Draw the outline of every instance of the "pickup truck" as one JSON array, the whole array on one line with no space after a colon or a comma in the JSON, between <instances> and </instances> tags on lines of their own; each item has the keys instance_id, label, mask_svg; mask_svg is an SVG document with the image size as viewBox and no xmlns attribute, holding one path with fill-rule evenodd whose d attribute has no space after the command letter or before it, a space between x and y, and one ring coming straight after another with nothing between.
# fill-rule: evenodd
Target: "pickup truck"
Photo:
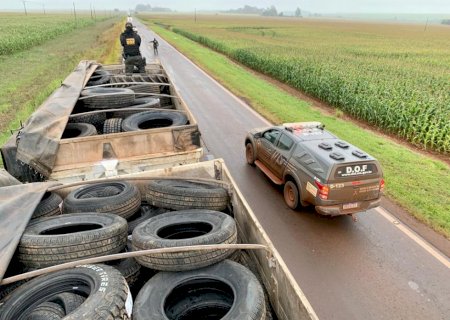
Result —
<instances>
[{"instance_id":1,"label":"pickup truck","mask_svg":"<svg viewBox=\"0 0 450 320\"><path fill-rule=\"evenodd\" d=\"M115 177L115 182L119 179L128 181L136 185L141 189L147 180L175 178L182 179L204 179L217 182L225 186L230 196L230 207L237 226L240 243L247 244L259 244L264 246L267 250L247 250L251 260L251 264L266 289L269 300L274 313L278 319L285 320L318 319L316 314L262 227L233 180L223 160L216 159L202 162L130 174ZM0 212L4 213L0 222L0 253L2 257L0 261L0 280L4 278L5 272L13 256L22 234L36 207L46 191L52 188L63 198L72 190L79 187L84 182L68 183L59 186L57 181L28 184L7 186L0 188ZM49 294L47 288L33 296L25 296L19 303L25 309L26 299L31 299L37 303L41 303L44 296ZM80 290L83 280L79 278L74 285L61 283L58 290L63 291L64 285L72 290ZM129 319L133 308L131 298L127 297L125 305L120 303L120 308L126 309L129 316L120 319ZM96 271L104 273L102 265L80 266L91 274ZM119 319L116 317L106 318L107 310L97 310L102 316L95 319ZM84 303L91 303L95 294L87 290L88 297ZM252 319L249 314L241 314L239 320ZM109 181L113 178L103 178L90 182ZM16 314L20 311L9 308L8 314ZM105 286L114 279L108 278L104 275ZM70 276L74 269L67 269L66 273ZM238 320L224 315L223 319ZM100 286L99 291L109 289ZM207 319L222 319L222 317L213 317ZM257 319L268 319L264 316ZM124 293L124 301L128 294ZM216 291L213 296L219 295ZM232 298L230 305L234 304ZM0 315L0 319L10 319L4 318ZM0 282L0 290L3 288ZM0 313L2 307L0 302Z\"/></svg>"},{"instance_id":2,"label":"pickup truck","mask_svg":"<svg viewBox=\"0 0 450 320\"><path fill-rule=\"evenodd\" d=\"M377 160L349 143L341 140L325 129L321 122L300 122L255 129L249 132L245 139L246 161L251 165L255 165L277 185L284 185L284 200L290 208L297 209L303 206L313 205L319 214L332 216L349 215L379 206L384 186L384 181L381 166Z\"/></svg>"}]
</instances>

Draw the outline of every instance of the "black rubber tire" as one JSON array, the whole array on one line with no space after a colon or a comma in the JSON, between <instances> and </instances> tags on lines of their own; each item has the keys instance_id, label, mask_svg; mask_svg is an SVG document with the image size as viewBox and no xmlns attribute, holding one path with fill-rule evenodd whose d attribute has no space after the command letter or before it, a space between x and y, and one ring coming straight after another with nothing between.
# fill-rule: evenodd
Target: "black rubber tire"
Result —
<instances>
[{"instance_id":1,"label":"black rubber tire","mask_svg":"<svg viewBox=\"0 0 450 320\"><path fill-rule=\"evenodd\" d=\"M285 183L283 190L284 199L287 206L292 209L295 210L299 209L301 207L300 202L301 204L299 190L296 183L290 180Z\"/></svg>"},{"instance_id":2,"label":"black rubber tire","mask_svg":"<svg viewBox=\"0 0 450 320\"><path fill-rule=\"evenodd\" d=\"M188 119L186 115L182 112L176 111L171 111L151 110L138 113L136 113L125 118L122 124L122 130L126 132L130 131L134 131L150 129L173 126L179 126L188 124Z\"/></svg>"},{"instance_id":3,"label":"black rubber tire","mask_svg":"<svg viewBox=\"0 0 450 320\"><path fill-rule=\"evenodd\" d=\"M138 188L133 184L123 181L118 181L114 182L106 182L87 185L77 189L69 193L64 200L63 205L63 213L90 212L101 212L112 213L123 217L126 219L132 216L140 209L141 201L141 196Z\"/></svg>"},{"instance_id":4,"label":"black rubber tire","mask_svg":"<svg viewBox=\"0 0 450 320\"><path fill-rule=\"evenodd\" d=\"M121 132L121 128L123 119L121 118L111 118L104 121L102 133L104 134L119 133Z\"/></svg>"},{"instance_id":5,"label":"black rubber tire","mask_svg":"<svg viewBox=\"0 0 450 320\"><path fill-rule=\"evenodd\" d=\"M0 320L25 320L35 307L51 300L56 295L65 292L73 293L86 297L84 303L63 319L68 320L90 319L103 320L123 320L131 318L130 304L132 305L130 292L125 280L118 270L112 267L104 265L83 265L75 268L55 272L35 278L22 286L18 289L5 300L0 313Z\"/></svg>"},{"instance_id":6,"label":"black rubber tire","mask_svg":"<svg viewBox=\"0 0 450 320\"><path fill-rule=\"evenodd\" d=\"M101 112L97 113L89 113L82 115L73 117L69 117L69 123L88 123L94 125L97 129L97 127L101 126L106 119L106 113L104 112Z\"/></svg>"},{"instance_id":7,"label":"black rubber tire","mask_svg":"<svg viewBox=\"0 0 450 320\"><path fill-rule=\"evenodd\" d=\"M63 307L56 303L52 302L44 302L36 307L27 317L26 320L59 320L63 318L66 314L63 308Z\"/></svg>"},{"instance_id":8,"label":"black rubber tire","mask_svg":"<svg viewBox=\"0 0 450 320\"><path fill-rule=\"evenodd\" d=\"M20 262L25 266L31 268L40 268L91 257L117 253L125 248L127 240L127 224L125 219L116 215L107 213L75 213L45 218L35 219L28 225L23 234L18 246L18 257Z\"/></svg>"},{"instance_id":9,"label":"black rubber tire","mask_svg":"<svg viewBox=\"0 0 450 320\"><path fill-rule=\"evenodd\" d=\"M250 270L256 277L261 284L263 282L261 277L259 274L257 269L255 265L255 261L253 261L248 252L245 251L241 251L240 258L237 262L241 264ZM265 287L263 286L264 297L266 309L266 313L265 320L273 320L273 316L274 312L270 304L268 293Z\"/></svg>"},{"instance_id":10,"label":"black rubber tire","mask_svg":"<svg viewBox=\"0 0 450 320\"><path fill-rule=\"evenodd\" d=\"M62 135L61 139L65 139L82 137L89 136L97 135L97 130L94 125L87 123L68 123Z\"/></svg>"},{"instance_id":11,"label":"black rubber tire","mask_svg":"<svg viewBox=\"0 0 450 320\"><path fill-rule=\"evenodd\" d=\"M65 315L68 315L82 305L86 299L83 296L76 294L68 292L63 292L51 298L51 301L58 304L59 305L63 308Z\"/></svg>"},{"instance_id":12,"label":"black rubber tire","mask_svg":"<svg viewBox=\"0 0 450 320\"><path fill-rule=\"evenodd\" d=\"M145 188L144 199L150 204L154 206L175 210L194 209L207 209L221 211L227 208L229 201L228 191L225 188L209 183L190 180L169 179L165 180L151 180Z\"/></svg>"},{"instance_id":13,"label":"black rubber tire","mask_svg":"<svg viewBox=\"0 0 450 320\"><path fill-rule=\"evenodd\" d=\"M149 97L143 97L139 98L136 98L134 104L129 107L138 108L159 108L160 106L160 102L159 98Z\"/></svg>"},{"instance_id":14,"label":"black rubber tire","mask_svg":"<svg viewBox=\"0 0 450 320\"><path fill-rule=\"evenodd\" d=\"M135 95L133 90L125 88L106 88L100 87L98 88L94 88L86 89L81 92L81 96L86 98L82 100L86 108L103 109L119 108L129 106L133 104L135 99Z\"/></svg>"},{"instance_id":15,"label":"black rubber tire","mask_svg":"<svg viewBox=\"0 0 450 320\"><path fill-rule=\"evenodd\" d=\"M129 86L128 88L132 90L136 93L145 93L160 94L160 89L159 85L150 83L148 82L142 82L144 83L139 83ZM137 97L143 97L144 95L139 94Z\"/></svg>"},{"instance_id":16,"label":"black rubber tire","mask_svg":"<svg viewBox=\"0 0 450 320\"><path fill-rule=\"evenodd\" d=\"M87 86L93 86L105 84L110 83L112 74L108 71L100 68L97 68L92 75L87 83Z\"/></svg>"},{"instance_id":17,"label":"black rubber tire","mask_svg":"<svg viewBox=\"0 0 450 320\"><path fill-rule=\"evenodd\" d=\"M9 284L0 286L0 302L1 302L9 295L18 288L22 285L28 281L29 280L22 280ZM0 310L1 312L1 307Z\"/></svg>"},{"instance_id":18,"label":"black rubber tire","mask_svg":"<svg viewBox=\"0 0 450 320\"><path fill-rule=\"evenodd\" d=\"M161 96L160 98L160 102L161 108L170 109L174 109L174 104L171 97Z\"/></svg>"},{"instance_id":19,"label":"black rubber tire","mask_svg":"<svg viewBox=\"0 0 450 320\"><path fill-rule=\"evenodd\" d=\"M129 288L133 287L139 277L141 269L141 265L137 262L135 258L128 258L126 259L122 259L110 261L106 262L106 264L111 266L115 268L120 271L120 272L127 281ZM127 239L127 245L122 252L129 252L133 251L131 243L131 239Z\"/></svg>"},{"instance_id":20,"label":"black rubber tire","mask_svg":"<svg viewBox=\"0 0 450 320\"><path fill-rule=\"evenodd\" d=\"M249 141L246 145L246 160L249 165L254 166L255 166L255 152L253 144L250 142Z\"/></svg>"},{"instance_id":21,"label":"black rubber tire","mask_svg":"<svg viewBox=\"0 0 450 320\"><path fill-rule=\"evenodd\" d=\"M165 213L152 218L136 227L132 235L132 246L133 250L142 250L182 246L215 244L235 244L237 241L237 233L236 224L233 218L223 213L210 210L186 210ZM167 271L181 271L190 270L207 266L222 261L235 251L231 249L218 249L205 252L197 251L146 255L135 258L140 264L151 269Z\"/></svg>"},{"instance_id":22,"label":"black rubber tire","mask_svg":"<svg viewBox=\"0 0 450 320\"><path fill-rule=\"evenodd\" d=\"M163 208L160 208L147 205L141 205L141 207L139 211L135 214L129 218L127 219L128 225L128 235L132 234L133 230L141 223L153 217L166 212L169 211Z\"/></svg>"},{"instance_id":23,"label":"black rubber tire","mask_svg":"<svg viewBox=\"0 0 450 320\"><path fill-rule=\"evenodd\" d=\"M128 108L123 108L122 110L113 112L113 117L117 118L116 117L124 119L125 118L136 113L137 113L149 110L147 109L161 108L159 99L158 98L146 97L142 97L140 98L136 98L135 100L135 104L134 104L128 107L133 108L138 108L143 110L128 110Z\"/></svg>"},{"instance_id":24,"label":"black rubber tire","mask_svg":"<svg viewBox=\"0 0 450 320\"><path fill-rule=\"evenodd\" d=\"M188 319L259 320L265 319L265 306L263 292L261 285L256 278L248 269L237 263L226 260L222 262L209 267L180 273L166 272L161 272L157 274L146 283L140 291L134 303L133 320L160 319Z\"/></svg>"},{"instance_id":25,"label":"black rubber tire","mask_svg":"<svg viewBox=\"0 0 450 320\"><path fill-rule=\"evenodd\" d=\"M32 219L33 219L52 216L59 215L61 214L60 204L61 205L63 200L62 199L59 195L53 192L46 192L38 205L35 210L31 218Z\"/></svg>"}]
</instances>

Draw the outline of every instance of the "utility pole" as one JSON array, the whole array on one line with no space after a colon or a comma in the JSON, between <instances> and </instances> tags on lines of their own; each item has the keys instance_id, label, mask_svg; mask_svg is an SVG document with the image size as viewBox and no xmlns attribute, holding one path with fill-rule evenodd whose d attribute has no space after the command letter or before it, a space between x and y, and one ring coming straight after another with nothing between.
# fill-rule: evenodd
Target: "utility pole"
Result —
<instances>
[{"instance_id":1,"label":"utility pole","mask_svg":"<svg viewBox=\"0 0 450 320\"><path fill-rule=\"evenodd\" d=\"M45 16L46 13L45 9L45 5L43 2L42 6L43 4L43 10Z\"/></svg>"},{"instance_id":2,"label":"utility pole","mask_svg":"<svg viewBox=\"0 0 450 320\"><path fill-rule=\"evenodd\" d=\"M424 29L424 33L426 31L429 19L428 20L428 16L426 22Z\"/></svg>"},{"instance_id":3,"label":"utility pole","mask_svg":"<svg viewBox=\"0 0 450 320\"><path fill-rule=\"evenodd\" d=\"M194 10L194 18L196 24L197 21L196 9L196 7Z\"/></svg>"},{"instance_id":4,"label":"utility pole","mask_svg":"<svg viewBox=\"0 0 450 320\"><path fill-rule=\"evenodd\" d=\"M74 13L75 23L77 26L77 18L76 13L75 2L73 2Z\"/></svg>"},{"instance_id":5,"label":"utility pole","mask_svg":"<svg viewBox=\"0 0 450 320\"><path fill-rule=\"evenodd\" d=\"M93 12L92 7L92 3L90 3L90 9L91 19L93 19Z\"/></svg>"},{"instance_id":6,"label":"utility pole","mask_svg":"<svg viewBox=\"0 0 450 320\"><path fill-rule=\"evenodd\" d=\"M26 5L26 1L22 1L23 3L25 15L27 15Z\"/></svg>"}]
</instances>

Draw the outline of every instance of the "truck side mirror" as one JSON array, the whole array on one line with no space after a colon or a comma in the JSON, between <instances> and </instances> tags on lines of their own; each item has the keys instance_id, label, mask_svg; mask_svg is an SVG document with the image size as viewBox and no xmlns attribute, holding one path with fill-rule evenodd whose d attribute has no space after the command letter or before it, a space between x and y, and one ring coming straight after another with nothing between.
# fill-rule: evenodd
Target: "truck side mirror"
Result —
<instances>
[{"instance_id":1,"label":"truck side mirror","mask_svg":"<svg viewBox=\"0 0 450 320\"><path fill-rule=\"evenodd\" d=\"M258 132L254 134L254 138L256 139L260 139L262 136L261 132Z\"/></svg>"}]
</instances>

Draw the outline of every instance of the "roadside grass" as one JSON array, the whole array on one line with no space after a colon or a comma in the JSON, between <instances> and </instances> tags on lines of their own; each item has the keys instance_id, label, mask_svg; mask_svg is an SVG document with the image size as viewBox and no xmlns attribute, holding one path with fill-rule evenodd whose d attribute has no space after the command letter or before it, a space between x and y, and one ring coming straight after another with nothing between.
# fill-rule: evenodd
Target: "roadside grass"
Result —
<instances>
[{"instance_id":1,"label":"roadside grass","mask_svg":"<svg viewBox=\"0 0 450 320\"><path fill-rule=\"evenodd\" d=\"M123 31L124 21L123 23L123 19L120 23L116 23L112 28L104 32L102 36L103 41L105 44L102 56L97 60L104 64L120 64L122 55L122 47L119 40L119 36Z\"/></svg>"},{"instance_id":2,"label":"roadside grass","mask_svg":"<svg viewBox=\"0 0 450 320\"><path fill-rule=\"evenodd\" d=\"M0 126L1 130L0 145L4 144L11 135L11 131L17 131L20 127L20 123L25 121L31 114L55 89L59 87L65 78L78 64L82 60L96 60L102 63L109 62L114 53L112 48L118 43L119 36L118 31L122 25L122 19L116 18L105 21L99 22L94 25L70 32L25 51L3 57L0 67L0 114Z\"/></svg>"},{"instance_id":3,"label":"roadside grass","mask_svg":"<svg viewBox=\"0 0 450 320\"><path fill-rule=\"evenodd\" d=\"M384 172L386 184L385 194L404 208L417 218L450 239L450 169L447 164L411 150L375 132L363 129L352 123L340 119L339 115L333 116L324 114L319 110L312 108L307 102L302 101L267 82L220 54L182 36L152 23L151 28L209 74L235 94L249 103L255 110L274 123L302 121L320 121L325 124L327 128L341 138L346 140L374 156L380 161Z\"/></svg>"}]
</instances>

